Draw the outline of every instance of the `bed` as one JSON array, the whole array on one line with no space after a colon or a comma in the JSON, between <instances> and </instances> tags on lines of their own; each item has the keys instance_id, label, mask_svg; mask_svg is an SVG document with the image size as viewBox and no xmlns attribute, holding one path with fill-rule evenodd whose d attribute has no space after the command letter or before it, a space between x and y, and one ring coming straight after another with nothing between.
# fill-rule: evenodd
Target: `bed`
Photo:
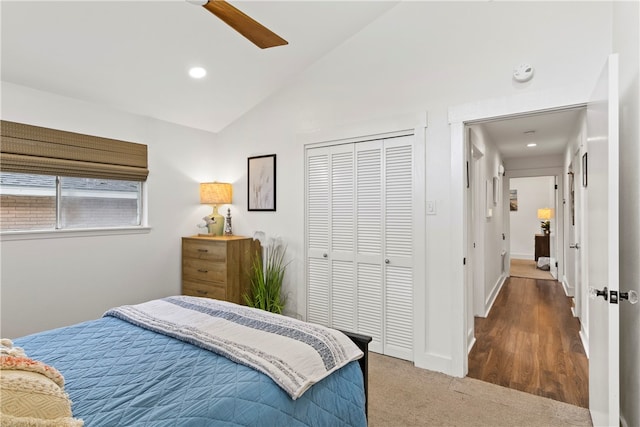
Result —
<instances>
[{"instance_id":1,"label":"bed","mask_svg":"<svg viewBox=\"0 0 640 427\"><path fill-rule=\"evenodd\" d=\"M351 340L338 331L229 303L202 298L177 296L110 310L100 319L15 339L13 345L22 347L27 356L56 368L65 378L64 388L72 402L73 417L83 420L86 426L366 426L366 346L370 338L355 335ZM316 352L320 362L299 351L306 346ZM294 366L306 372L299 374L288 370ZM190 323L182 325L183 319L191 316ZM300 336L308 341L300 345ZM249 353L248 360L242 353Z\"/></svg>"}]
</instances>

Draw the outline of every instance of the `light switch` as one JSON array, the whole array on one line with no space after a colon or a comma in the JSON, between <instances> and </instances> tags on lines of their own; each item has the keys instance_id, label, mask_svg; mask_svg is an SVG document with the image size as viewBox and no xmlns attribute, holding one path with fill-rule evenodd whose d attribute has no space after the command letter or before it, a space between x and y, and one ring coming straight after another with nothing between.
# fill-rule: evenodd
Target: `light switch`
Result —
<instances>
[{"instance_id":1,"label":"light switch","mask_svg":"<svg viewBox=\"0 0 640 427\"><path fill-rule=\"evenodd\" d=\"M436 202L434 201L427 201L426 204L426 214L429 215L436 215Z\"/></svg>"}]
</instances>

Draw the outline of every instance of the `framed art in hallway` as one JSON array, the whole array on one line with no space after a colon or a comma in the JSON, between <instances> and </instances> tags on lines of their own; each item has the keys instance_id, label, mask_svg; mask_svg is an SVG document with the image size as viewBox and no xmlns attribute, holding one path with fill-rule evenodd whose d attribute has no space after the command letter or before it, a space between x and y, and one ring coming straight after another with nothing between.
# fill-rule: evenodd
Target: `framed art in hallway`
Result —
<instances>
[{"instance_id":1,"label":"framed art in hallway","mask_svg":"<svg viewBox=\"0 0 640 427\"><path fill-rule=\"evenodd\" d=\"M276 154L257 156L248 158L248 211L276 211Z\"/></svg>"},{"instance_id":2,"label":"framed art in hallway","mask_svg":"<svg viewBox=\"0 0 640 427\"><path fill-rule=\"evenodd\" d=\"M511 189L510 192L510 199L509 201L510 211L516 211L518 210L518 206L517 189Z\"/></svg>"}]
</instances>

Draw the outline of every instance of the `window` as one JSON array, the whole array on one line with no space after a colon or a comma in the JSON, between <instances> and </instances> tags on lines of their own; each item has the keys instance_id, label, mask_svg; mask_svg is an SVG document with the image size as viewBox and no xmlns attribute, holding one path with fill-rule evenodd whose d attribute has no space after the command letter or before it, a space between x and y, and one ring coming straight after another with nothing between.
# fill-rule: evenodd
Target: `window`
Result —
<instances>
[{"instance_id":1,"label":"window","mask_svg":"<svg viewBox=\"0 0 640 427\"><path fill-rule=\"evenodd\" d=\"M55 130L11 122L2 121L2 143L0 150L0 231L72 229L134 227L142 225L142 184L147 178L147 145Z\"/></svg>"},{"instance_id":2,"label":"window","mask_svg":"<svg viewBox=\"0 0 640 427\"><path fill-rule=\"evenodd\" d=\"M52 176L1 172L0 177L0 231L70 229L132 226L141 226L141 181L130 181Z\"/></svg>"}]
</instances>

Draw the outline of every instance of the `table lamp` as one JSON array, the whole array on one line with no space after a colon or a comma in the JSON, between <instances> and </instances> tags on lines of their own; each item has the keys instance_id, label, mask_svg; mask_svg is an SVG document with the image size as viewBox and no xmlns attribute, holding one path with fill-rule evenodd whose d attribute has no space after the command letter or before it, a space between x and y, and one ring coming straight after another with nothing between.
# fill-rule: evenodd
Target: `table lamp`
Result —
<instances>
[{"instance_id":1,"label":"table lamp","mask_svg":"<svg viewBox=\"0 0 640 427\"><path fill-rule=\"evenodd\" d=\"M217 205L222 204L230 204L232 201L233 186L229 183L209 182L200 184L200 203L212 205L213 211L208 217L209 221L207 221L209 234L217 236L222 236L225 221L224 217L217 212Z\"/></svg>"}]
</instances>

